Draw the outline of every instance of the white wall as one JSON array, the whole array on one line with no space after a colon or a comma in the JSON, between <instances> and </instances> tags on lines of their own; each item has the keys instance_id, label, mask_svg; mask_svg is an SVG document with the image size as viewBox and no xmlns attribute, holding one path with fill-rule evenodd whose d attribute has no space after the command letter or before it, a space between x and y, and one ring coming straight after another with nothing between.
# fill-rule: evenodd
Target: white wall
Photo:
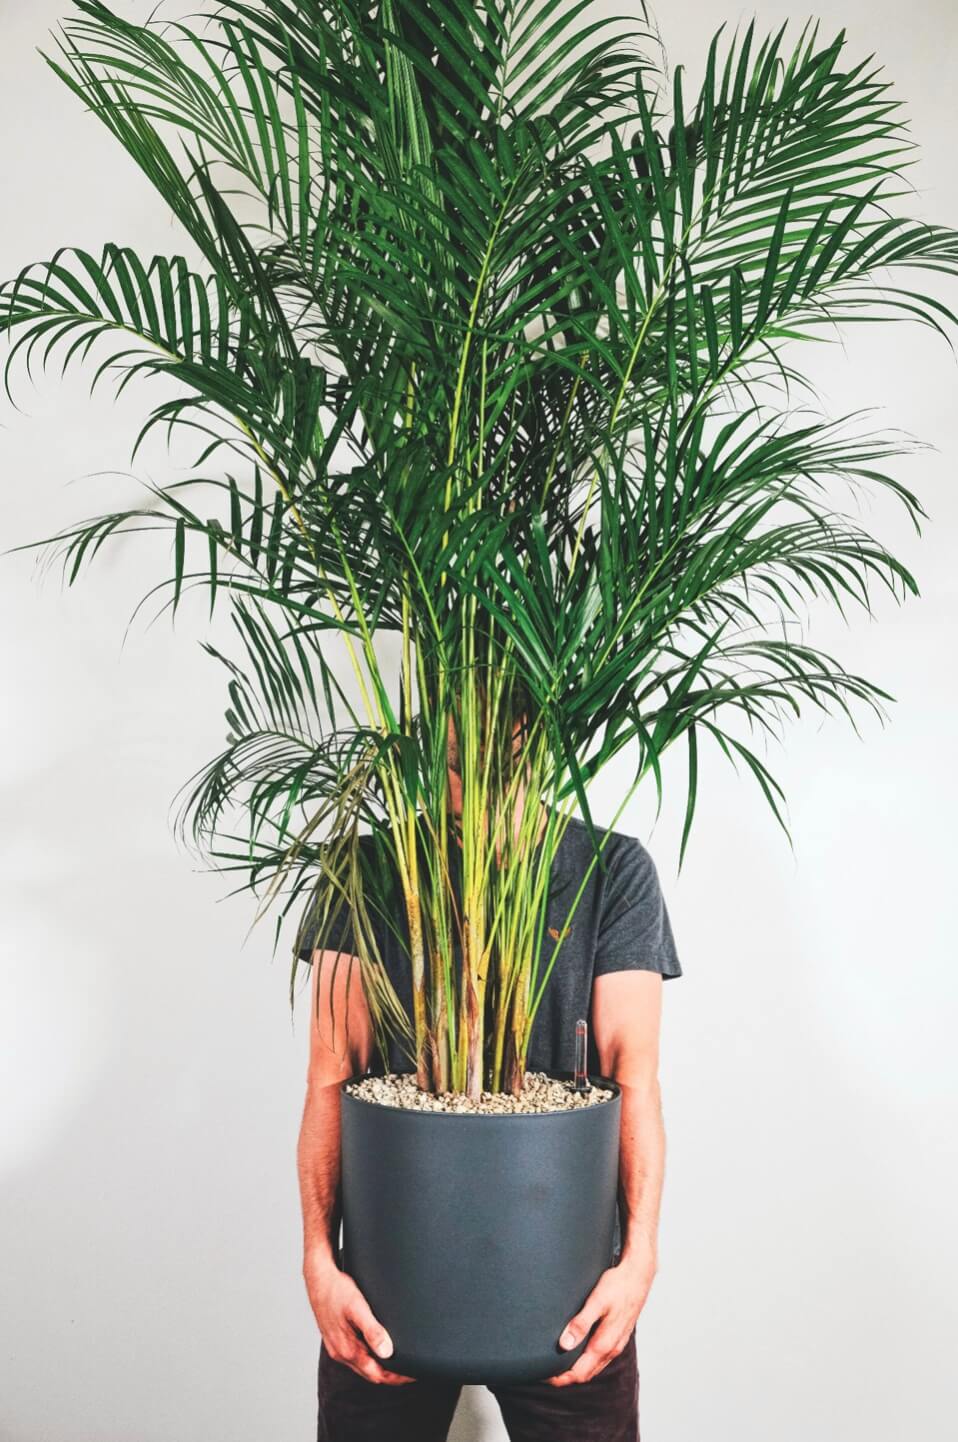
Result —
<instances>
[{"instance_id":1,"label":"white wall","mask_svg":"<svg viewBox=\"0 0 958 1442\"><path fill-rule=\"evenodd\" d=\"M902 467L932 516L921 543L882 508L875 515L920 578L923 596L900 611L880 603L877 622L822 620L815 638L899 697L888 727L803 723L773 762L791 797L792 855L754 792L716 762L705 767L700 825L681 878L675 878L679 797L652 832L648 797L619 824L649 840L665 885L686 974L666 989L663 1077L670 1148L659 1277L639 1329L643 1435L655 1442L945 1442L958 1409L956 1216L955 883L955 543L958 368L943 344L901 330L853 335L818 364L834 413L869 404L938 447ZM54 573L41 586L27 555L0 561L0 815L0 1278L0 1437L5 1442L292 1442L314 1436L315 1326L302 1289L294 1154L305 1066L305 1022L289 1023L286 964L258 928L243 945L252 913L248 897L213 904L229 890L175 847L167 816L172 795L222 742L222 679L195 642L204 630L195 612L123 635L133 605L162 566L131 543L63 593ZM180 244L167 215L120 152L47 72L33 50L63 8L57 0L0 0L0 132L4 138L0 275L67 242L97 246L107 238L165 250ZM36 538L132 493L129 477L70 480L125 463L141 411L48 379L0 420L0 537L5 547ZM924 159L915 174L917 213L958 223L954 71L958 15L945 0L829 4L825 28L847 24L855 51L877 51L910 104ZM687 0L660 13L670 54L697 76L713 29L743 15L715 0ZM454 1431L455 1442L498 1442L504 1435L487 1394L467 1392ZM599 818L612 814L617 778L602 782ZM158 448L139 463L139 475L168 473ZM774 27L791 7L765 3L759 19Z\"/></svg>"}]
</instances>

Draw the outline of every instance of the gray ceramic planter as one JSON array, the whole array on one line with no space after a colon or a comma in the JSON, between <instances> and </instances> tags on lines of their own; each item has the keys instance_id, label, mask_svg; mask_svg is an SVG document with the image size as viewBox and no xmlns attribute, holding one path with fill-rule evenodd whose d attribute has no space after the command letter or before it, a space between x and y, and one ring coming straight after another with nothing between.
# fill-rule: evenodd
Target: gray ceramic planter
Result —
<instances>
[{"instance_id":1,"label":"gray ceramic planter","mask_svg":"<svg viewBox=\"0 0 958 1442\"><path fill-rule=\"evenodd\" d=\"M579 1351L561 1352L557 1338L612 1260L616 1200L621 1097L614 1082L591 1078L615 1093L609 1102L568 1112L496 1116L418 1112L383 1106L342 1093L343 1262L394 1341L389 1367L405 1375L487 1383L539 1380L569 1368Z\"/></svg>"}]
</instances>

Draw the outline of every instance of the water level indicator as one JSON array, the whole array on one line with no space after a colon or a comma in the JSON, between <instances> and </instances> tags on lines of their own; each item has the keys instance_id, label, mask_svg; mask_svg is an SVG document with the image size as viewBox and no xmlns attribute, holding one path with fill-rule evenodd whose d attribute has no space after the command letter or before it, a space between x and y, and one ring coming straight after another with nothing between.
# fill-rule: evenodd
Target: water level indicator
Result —
<instances>
[{"instance_id":1,"label":"water level indicator","mask_svg":"<svg viewBox=\"0 0 958 1442\"><path fill-rule=\"evenodd\" d=\"M579 1019L576 1026L575 1063L575 1074L574 1087L577 1092L584 1092L589 1090L589 1084L587 1074L587 1058L588 1028L586 1020Z\"/></svg>"}]
</instances>

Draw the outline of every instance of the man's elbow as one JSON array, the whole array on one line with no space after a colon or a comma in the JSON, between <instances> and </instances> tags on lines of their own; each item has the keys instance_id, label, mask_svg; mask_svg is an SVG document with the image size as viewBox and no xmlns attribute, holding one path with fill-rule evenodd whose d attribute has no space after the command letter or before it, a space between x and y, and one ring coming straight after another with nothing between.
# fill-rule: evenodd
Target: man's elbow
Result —
<instances>
[{"instance_id":1,"label":"man's elbow","mask_svg":"<svg viewBox=\"0 0 958 1442\"><path fill-rule=\"evenodd\" d=\"M644 1068L626 1065L620 1069L614 1069L608 1074L620 1087L624 1102L651 1112L660 1113L662 1104L661 1086L656 1069L650 1071Z\"/></svg>"},{"instance_id":2,"label":"man's elbow","mask_svg":"<svg viewBox=\"0 0 958 1442\"><path fill-rule=\"evenodd\" d=\"M658 1056L657 1049L636 1045L635 1041L627 1035L610 1038L599 1054L603 1075L616 1082L631 1099L657 1106L661 1104L661 1091L658 1070Z\"/></svg>"},{"instance_id":3,"label":"man's elbow","mask_svg":"<svg viewBox=\"0 0 958 1442\"><path fill-rule=\"evenodd\" d=\"M648 1118L659 1120L662 1116L662 1097L660 1084L657 1076L629 1081L620 1081L619 1084L622 1091L624 1103L631 1104L632 1109Z\"/></svg>"}]
</instances>

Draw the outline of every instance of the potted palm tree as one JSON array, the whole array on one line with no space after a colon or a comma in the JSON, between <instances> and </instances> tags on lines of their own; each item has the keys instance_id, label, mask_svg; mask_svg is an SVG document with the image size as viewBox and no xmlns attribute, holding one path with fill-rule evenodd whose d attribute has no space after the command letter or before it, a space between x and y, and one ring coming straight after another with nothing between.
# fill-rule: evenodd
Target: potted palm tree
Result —
<instances>
[{"instance_id":1,"label":"potted palm tree","mask_svg":"<svg viewBox=\"0 0 958 1442\"><path fill-rule=\"evenodd\" d=\"M695 816L699 744L710 742L753 777L779 822L781 793L756 741L791 713L881 708L887 694L805 641L801 625L810 602L866 606L876 585L902 599L917 588L905 565L837 505L838 490L884 489L918 522L921 504L892 474L904 442L816 412L813 386L795 367L800 345L858 320L910 320L944 331L956 317L917 277L958 271L958 235L898 213L911 151L900 107L877 68L816 28L715 38L698 88L667 72L644 14L633 24L596 17L582 0L219 0L202 21L134 24L95 0L76 0L47 61L154 184L182 230L185 254L145 256L112 242L98 255L70 248L25 269L0 291L0 330L9 336L8 387L20 362L93 366L96 379L162 378L162 395L143 421L196 439L192 475L37 543L61 554L70 583L108 541L147 527L171 533L170 610L196 587L233 612L237 652L206 648L228 670L227 744L186 786L179 827L211 860L296 924L291 998L301 952L357 965L386 1071L408 1073L385 1093L358 1078L343 1088L343 1193L348 1264L394 1339L398 1371L484 1379L543 1376L570 1365L555 1339L609 1259L615 1208L618 1096L601 1077L553 1078L545 1112L530 1104L529 1043L567 929L547 926L552 860L576 809L598 868L618 817L647 777L662 794L662 754L680 741L688 758L682 853ZM631 770L609 828L592 819L589 786L615 756ZM380 954L388 930L406 951L410 997L399 996ZM450 743L458 760L459 806L450 805Z\"/></svg>"}]
</instances>

